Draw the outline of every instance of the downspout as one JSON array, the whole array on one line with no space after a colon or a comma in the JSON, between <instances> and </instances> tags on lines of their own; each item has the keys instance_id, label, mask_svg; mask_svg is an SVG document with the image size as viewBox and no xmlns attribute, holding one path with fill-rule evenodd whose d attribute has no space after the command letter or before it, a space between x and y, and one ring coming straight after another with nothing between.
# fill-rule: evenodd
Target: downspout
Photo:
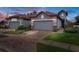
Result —
<instances>
[{"instance_id":1,"label":"downspout","mask_svg":"<svg viewBox=\"0 0 79 59\"><path fill-rule=\"evenodd\" d=\"M22 20L20 18L20 27L22 24Z\"/></svg>"}]
</instances>

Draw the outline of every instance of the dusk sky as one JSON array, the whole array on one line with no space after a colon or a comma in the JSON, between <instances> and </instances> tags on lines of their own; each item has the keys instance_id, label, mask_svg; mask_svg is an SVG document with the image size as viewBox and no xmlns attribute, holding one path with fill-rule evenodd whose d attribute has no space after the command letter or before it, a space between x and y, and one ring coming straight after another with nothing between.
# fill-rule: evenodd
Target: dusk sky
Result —
<instances>
[{"instance_id":1,"label":"dusk sky","mask_svg":"<svg viewBox=\"0 0 79 59\"><path fill-rule=\"evenodd\" d=\"M60 11L61 10L66 10L68 13L68 17L69 19L73 19L73 17L76 17L74 16L79 15L79 7L0 7L0 12L12 14L13 13L26 13L30 10L36 10L40 11L41 10L53 12L57 12L56 13Z\"/></svg>"}]
</instances>

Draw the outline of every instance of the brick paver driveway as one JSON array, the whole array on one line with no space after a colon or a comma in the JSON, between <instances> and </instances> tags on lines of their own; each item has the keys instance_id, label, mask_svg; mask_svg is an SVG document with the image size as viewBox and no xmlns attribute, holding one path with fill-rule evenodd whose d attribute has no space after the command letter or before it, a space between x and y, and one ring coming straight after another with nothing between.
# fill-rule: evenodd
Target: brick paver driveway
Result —
<instances>
[{"instance_id":1,"label":"brick paver driveway","mask_svg":"<svg viewBox=\"0 0 79 59\"><path fill-rule=\"evenodd\" d=\"M9 51L14 52L25 52L23 51L27 52L31 52L34 51L32 52L36 51L36 43L43 38L48 35L49 32L50 34L50 31L30 31L26 32L17 36L12 36L4 38L0 38L0 51L7 51L11 52Z\"/></svg>"}]
</instances>

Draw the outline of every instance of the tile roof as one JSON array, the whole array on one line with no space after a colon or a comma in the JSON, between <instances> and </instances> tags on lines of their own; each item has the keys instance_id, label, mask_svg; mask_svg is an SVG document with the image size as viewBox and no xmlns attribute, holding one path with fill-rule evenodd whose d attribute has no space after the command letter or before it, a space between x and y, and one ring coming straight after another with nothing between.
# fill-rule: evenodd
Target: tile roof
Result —
<instances>
[{"instance_id":1,"label":"tile roof","mask_svg":"<svg viewBox=\"0 0 79 59\"><path fill-rule=\"evenodd\" d=\"M56 13L51 12L47 11L42 11L40 12L39 12L35 15L28 15L22 14L18 14L11 16L10 16L7 18L5 19L17 18L23 18L25 20L31 20L31 18L35 18L36 17L40 14L43 13L49 16L50 17L56 16Z\"/></svg>"},{"instance_id":2,"label":"tile roof","mask_svg":"<svg viewBox=\"0 0 79 59\"><path fill-rule=\"evenodd\" d=\"M29 20L31 19L24 14L15 14L17 15L10 16L7 18L6 19L16 18L20 19L18 18L21 18L25 20Z\"/></svg>"},{"instance_id":3,"label":"tile roof","mask_svg":"<svg viewBox=\"0 0 79 59\"><path fill-rule=\"evenodd\" d=\"M36 16L37 16L42 13L43 13L49 16L50 17L56 16L56 13L51 12L47 11L43 11L39 12Z\"/></svg>"}]
</instances>

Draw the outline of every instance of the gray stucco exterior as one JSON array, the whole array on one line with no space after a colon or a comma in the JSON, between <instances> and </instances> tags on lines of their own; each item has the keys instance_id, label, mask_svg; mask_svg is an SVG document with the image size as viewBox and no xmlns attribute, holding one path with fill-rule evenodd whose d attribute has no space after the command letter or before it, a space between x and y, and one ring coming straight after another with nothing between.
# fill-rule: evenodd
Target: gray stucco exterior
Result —
<instances>
[{"instance_id":1,"label":"gray stucco exterior","mask_svg":"<svg viewBox=\"0 0 79 59\"><path fill-rule=\"evenodd\" d=\"M31 25L31 20L22 20L22 25L26 27L32 26Z\"/></svg>"},{"instance_id":2,"label":"gray stucco exterior","mask_svg":"<svg viewBox=\"0 0 79 59\"><path fill-rule=\"evenodd\" d=\"M14 29L15 29L22 25L23 26L27 27L31 26L31 21L29 20L20 19L14 18L10 18L12 19L9 19L8 23L7 23L9 28ZM17 20L14 20L15 19ZM13 21L12 22L12 20L13 20Z\"/></svg>"}]
</instances>

